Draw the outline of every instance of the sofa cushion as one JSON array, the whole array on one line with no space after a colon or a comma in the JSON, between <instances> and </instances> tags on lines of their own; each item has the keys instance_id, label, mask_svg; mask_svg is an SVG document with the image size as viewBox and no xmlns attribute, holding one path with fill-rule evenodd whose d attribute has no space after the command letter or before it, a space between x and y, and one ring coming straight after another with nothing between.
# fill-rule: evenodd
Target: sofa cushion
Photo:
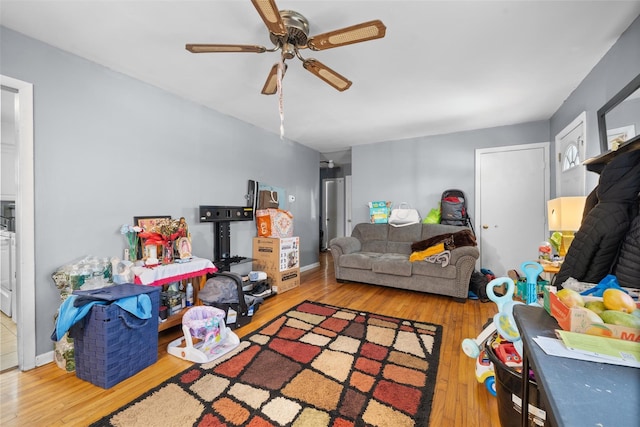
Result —
<instances>
[{"instance_id":1,"label":"sofa cushion","mask_svg":"<svg viewBox=\"0 0 640 427\"><path fill-rule=\"evenodd\" d=\"M411 276L412 268L407 256L403 254L386 253L376 258L372 259L372 272L407 277Z\"/></svg>"},{"instance_id":2,"label":"sofa cushion","mask_svg":"<svg viewBox=\"0 0 640 427\"><path fill-rule=\"evenodd\" d=\"M422 224L412 224L412 225L401 227L397 227L389 226L388 231L388 240L385 252L390 253L404 254L409 255L411 252L411 244L421 237Z\"/></svg>"},{"instance_id":3,"label":"sofa cushion","mask_svg":"<svg viewBox=\"0 0 640 427\"><path fill-rule=\"evenodd\" d=\"M366 252L359 252L357 253L347 254L340 256L339 261L340 267L368 270L372 270L372 262L383 255L382 253Z\"/></svg>"},{"instance_id":4,"label":"sofa cushion","mask_svg":"<svg viewBox=\"0 0 640 427\"><path fill-rule=\"evenodd\" d=\"M456 265L449 264L445 268L439 263L433 263L426 261L421 261L412 263L412 273L415 275L426 276L450 279L455 279L457 274L457 270Z\"/></svg>"},{"instance_id":5,"label":"sofa cushion","mask_svg":"<svg viewBox=\"0 0 640 427\"><path fill-rule=\"evenodd\" d=\"M361 241L362 247L361 251L383 253L387 250L388 226L379 224L369 224L363 223L356 225L352 233L352 237L354 237Z\"/></svg>"}]
</instances>

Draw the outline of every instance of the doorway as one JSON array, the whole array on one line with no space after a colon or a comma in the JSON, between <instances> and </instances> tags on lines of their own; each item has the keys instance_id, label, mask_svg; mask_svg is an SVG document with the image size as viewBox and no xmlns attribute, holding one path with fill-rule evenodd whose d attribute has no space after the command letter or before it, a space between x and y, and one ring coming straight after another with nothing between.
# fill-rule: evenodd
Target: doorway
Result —
<instances>
[{"instance_id":1,"label":"doorway","mask_svg":"<svg viewBox=\"0 0 640 427\"><path fill-rule=\"evenodd\" d=\"M522 273L520 267L523 262L535 260L537 256L537 249L541 242L547 239L546 202L549 198L549 142L529 144L476 150L476 184L475 193L476 231L480 254L480 267L489 269L497 276L505 276L508 270L515 269Z\"/></svg>"},{"instance_id":2,"label":"doorway","mask_svg":"<svg viewBox=\"0 0 640 427\"><path fill-rule=\"evenodd\" d=\"M321 251L329 248L329 243L333 238L344 236L345 230L345 178L331 178L322 180L323 196L322 233Z\"/></svg>"},{"instance_id":3,"label":"doorway","mask_svg":"<svg viewBox=\"0 0 640 427\"><path fill-rule=\"evenodd\" d=\"M34 184L33 87L31 83L0 75L0 84L3 89L15 93L14 102L10 107L15 115L16 141L16 151L17 159L15 176L19 184L15 196L15 239L16 243L15 302L15 318L17 329L17 347L18 369L23 370L28 370L36 367L35 288L35 255Z\"/></svg>"}]
</instances>

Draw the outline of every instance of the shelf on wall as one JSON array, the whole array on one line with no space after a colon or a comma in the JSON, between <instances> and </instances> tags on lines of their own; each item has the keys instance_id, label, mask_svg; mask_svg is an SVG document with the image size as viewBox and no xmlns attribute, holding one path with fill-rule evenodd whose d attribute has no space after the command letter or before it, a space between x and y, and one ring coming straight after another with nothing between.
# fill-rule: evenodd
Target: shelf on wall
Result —
<instances>
[{"instance_id":1,"label":"shelf on wall","mask_svg":"<svg viewBox=\"0 0 640 427\"><path fill-rule=\"evenodd\" d=\"M605 165L618 155L623 153L640 149L640 136L638 136L633 139L620 146L617 150L613 151L613 150L608 151L598 156L593 157L585 160L583 163L586 167L588 171L600 173Z\"/></svg>"}]
</instances>

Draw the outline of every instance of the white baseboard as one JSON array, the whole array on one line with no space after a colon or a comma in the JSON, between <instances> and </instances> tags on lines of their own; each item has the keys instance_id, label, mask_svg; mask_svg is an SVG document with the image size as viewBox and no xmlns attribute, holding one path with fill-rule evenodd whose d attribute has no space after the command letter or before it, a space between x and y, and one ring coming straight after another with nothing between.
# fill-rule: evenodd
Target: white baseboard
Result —
<instances>
[{"instance_id":1,"label":"white baseboard","mask_svg":"<svg viewBox=\"0 0 640 427\"><path fill-rule=\"evenodd\" d=\"M300 271L303 272L320 266L320 263L318 262L311 264L300 268Z\"/></svg>"},{"instance_id":2,"label":"white baseboard","mask_svg":"<svg viewBox=\"0 0 640 427\"><path fill-rule=\"evenodd\" d=\"M36 356L36 367L38 367L54 361L54 351L51 351L46 353L39 355Z\"/></svg>"}]
</instances>

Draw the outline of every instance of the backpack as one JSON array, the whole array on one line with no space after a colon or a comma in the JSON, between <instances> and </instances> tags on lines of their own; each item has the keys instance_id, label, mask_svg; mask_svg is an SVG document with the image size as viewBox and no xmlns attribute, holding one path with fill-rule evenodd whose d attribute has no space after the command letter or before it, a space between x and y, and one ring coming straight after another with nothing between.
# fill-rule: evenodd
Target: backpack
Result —
<instances>
[{"instance_id":1,"label":"backpack","mask_svg":"<svg viewBox=\"0 0 640 427\"><path fill-rule=\"evenodd\" d=\"M489 281L486 275L485 275L475 270L471 275L469 286L469 291L476 295L480 300L482 302L488 302L490 301L487 295L486 288Z\"/></svg>"}]
</instances>

